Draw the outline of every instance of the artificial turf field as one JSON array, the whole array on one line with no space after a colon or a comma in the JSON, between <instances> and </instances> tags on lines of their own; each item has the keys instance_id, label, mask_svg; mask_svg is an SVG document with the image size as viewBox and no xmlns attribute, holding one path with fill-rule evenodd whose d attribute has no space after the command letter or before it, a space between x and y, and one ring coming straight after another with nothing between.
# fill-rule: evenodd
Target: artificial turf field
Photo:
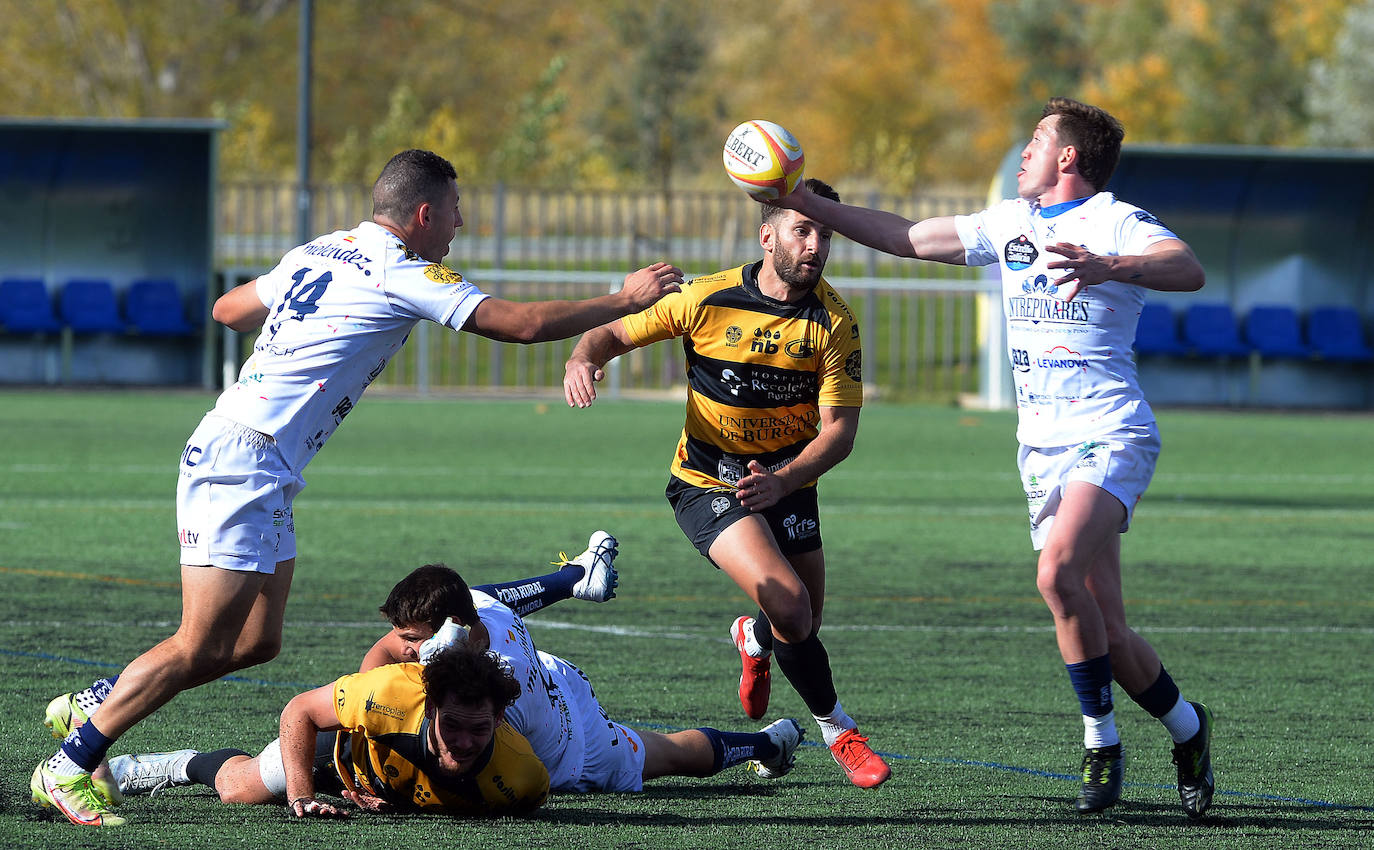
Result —
<instances>
[{"instance_id":1,"label":"artificial turf field","mask_svg":"<svg viewBox=\"0 0 1374 850\"><path fill-rule=\"evenodd\" d=\"M856 452L821 483L829 582L824 632L842 702L893 767L893 779L874 792L850 787L823 748L805 745L790 776L766 783L738 768L710 779L657 780L642 795L557 795L532 819L489 822L360 814L345 822L290 822L279 807L225 807L201 786L126 801L124 827L87 831L49 817L29 802L29 773L56 746L41 723L46 701L113 672L176 628L180 605L173 497L176 464L185 440L213 397L199 393L0 391L0 622L0 847L436 847L851 848L898 847L1289 848L1374 846L1374 672L1374 417L1161 410L1164 458L1123 545L1128 611L1185 692L1214 708L1218 800L1205 820L1191 824L1179 810L1166 732L1117 689L1117 718L1128 753L1124 799L1105 815L1073 813L1082 726L1035 580L1014 459L1013 414L874 404L864 410ZM236 746L254 753L276 735L276 715L294 693L351 671L384 627L376 609L393 583L416 565L444 560L474 584L539 573L562 550L575 555L597 527L619 537L621 590L607 605L568 601L529 618L537 642L585 669L612 718L648 729L755 728L737 706L738 658L726 636L731 619L750 610L741 592L684 541L661 494L681 421L681 403L622 401L574 412L555 400L414 400L371 395L312 464L295 512L301 550L279 658L183 695L117 742L115 752ZM769 717L806 717L805 707L778 677Z\"/></svg>"}]
</instances>

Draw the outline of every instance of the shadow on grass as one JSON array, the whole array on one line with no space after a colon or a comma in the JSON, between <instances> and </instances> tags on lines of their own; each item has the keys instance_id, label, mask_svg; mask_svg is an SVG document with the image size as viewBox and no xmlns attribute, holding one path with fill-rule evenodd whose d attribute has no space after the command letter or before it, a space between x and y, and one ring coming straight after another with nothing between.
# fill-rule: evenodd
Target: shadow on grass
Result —
<instances>
[{"instance_id":1,"label":"shadow on grass","mask_svg":"<svg viewBox=\"0 0 1374 850\"><path fill-rule=\"evenodd\" d=\"M1316 830L1338 831L1365 830L1374 827L1374 820L1363 807L1317 807L1280 801L1268 802L1247 802L1219 801L1200 819L1190 820L1176 803L1153 803L1146 801L1122 801L1107 811L1090 815L1079 815L1071 809L1071 801L1054 797L1018 797L1019 800L1036 799L1049 806L1064 805L1064 817L1043 818L1040 822L1061 824L1107 822L1136 827L1202 830L1266 829L1275 831ZM1036 822L1030 818L1019 816L1013 819L1019 823Z\"/></svg>"}]
</instances>

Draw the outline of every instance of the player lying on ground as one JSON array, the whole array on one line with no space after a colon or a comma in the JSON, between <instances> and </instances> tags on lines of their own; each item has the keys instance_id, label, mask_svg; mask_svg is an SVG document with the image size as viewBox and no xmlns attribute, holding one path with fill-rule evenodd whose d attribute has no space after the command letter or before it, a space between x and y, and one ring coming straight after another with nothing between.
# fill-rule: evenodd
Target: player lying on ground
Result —
<instances>
[{"instance_id":1,"label":"player lying on ground","mask_svg":"<svg viewBox=\"0 0 1374 850\"><path fill-rule=\"evenodd\" d=\"M521 618L496 597L519 600L520 610L530 613L570 596L601 602L611 597L618 578L612 564L618 549L614 538L602 531L592 535L587 551L552 575L469 590L457 573L439 564L417 569L395 586L381 610L394 627L365 655L362 676L373 675L380 666L417 660L428 640L442 630L449 641L460 633L469 646L488 646L526 687L505 713L505 720L527 737L535 753L548 768L554 791L640 791L644 781L669 775L708 776L745 761L763 778L780 777L791 769L803 732L795 720L781 719L758 733L729 733L705 727L669 734L633 730L608 720L583 672L563 659L536 650ZM264 802L280 794L271 781L279 755L270 745L256 760L235 749L202 754L191 750L121 757L110 763L121 789L130 795L198 781L217 789L225 802ZM365 808L385 807L387 800L356 793L349 797ZM466 627L440 626L450 617ZM332 747L332 737L321 750Z\"/></svg>"},{"instance_id":2,"label":"player lying on ground","mask_svg":"<svg viewBox=\"0 0 1374 850\"><path fill-rule=\"evenodd\" d=\"M389 665L364 673L349 675L293 698L281 715L280 737L254 759L238 749L210 753L120 757L111 764L117 777L133 792L144 790L131 782L178 765L189 772L189 779L213 786L225 803L286 803L295 817L342 817L347 810L316 798L317 792L343 796L370 811L412 810L463 816L514 816L539 808L548 796L548 773L524 739L503 721L503 714L521 689L497 658L475 646L456 644L432 655L427 665L412 663Z\"/></svg>"},{"instance_id":3,"label":"player lying on ground","mask_svg":"<svg viewBox=\"0 0 1374 850\"><path fill-rule=\"evenodd\" d=\"M119 737L181 692L275 658L282 646L282 624L298 552L293 502L306 485L303 472L421 320L503 342L531 343L565 338L649 305L682 283L682 270L659 262L629 274L619 292L578 301L509 301L489 296L442 262L463 222L455 170L447 160L430 151L407 150L390 159L374 184L372 217L354 229L327 234L289 251L273 270L218 297L212 309L213 319L238 332L259 331L254 351L181 450L176 499L183 609L177 631L129 663L97 713L32 772L30 786L33 802L56 810L77 825L112 826L124 822L105 807L93 774Z\"/></svg>"}]
</instances>

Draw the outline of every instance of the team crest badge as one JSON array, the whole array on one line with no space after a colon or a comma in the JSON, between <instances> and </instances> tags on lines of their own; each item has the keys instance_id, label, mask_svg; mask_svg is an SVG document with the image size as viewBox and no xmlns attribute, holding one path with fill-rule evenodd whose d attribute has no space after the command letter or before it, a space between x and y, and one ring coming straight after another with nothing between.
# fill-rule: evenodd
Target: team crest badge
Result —
<instances>
[{"instance_id":1,"label":"team crest badge","mask_svg":"<svg viewBox=\"0 0 1374 850\"><path fill-rule=\"evenodd\" d=\"M464 279L459 273L441 264L434 263L430 265L426 268L424 273L426 277L440 284L450 285L462 283Z\"/></svg>"},{"instance_id":2,"label":"team crest badge","mask_svg":"<svg viewBox=\"0 0 1374 850\"><path fill-rule=\"evenodd\" d=\"M1004 248L1004 260L1009 269L1018 271L1026 269L1035 262L1040 254L1030 239L1023 234L1008 242Z\"/></svg>"},{"instance_id":3,"label":"team crest badge","mask_svg":"<svg viewBox=\"0 0 1374 850\"><path fill-rule=\"evenodd\" d=\"M741 328L732 324L727 329L725 333L727 346L733 347L737 345L743 336L743 332Z\"/></svg>"}]
</instances>

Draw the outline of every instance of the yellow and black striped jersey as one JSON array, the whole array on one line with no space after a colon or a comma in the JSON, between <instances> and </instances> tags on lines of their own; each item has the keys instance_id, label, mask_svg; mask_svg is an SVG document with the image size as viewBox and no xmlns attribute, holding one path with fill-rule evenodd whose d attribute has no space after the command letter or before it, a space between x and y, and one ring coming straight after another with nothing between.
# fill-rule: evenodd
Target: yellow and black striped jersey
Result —
<instances>
[{"instance_id":1,"label":"yellow and black striped jersey","mask_svg":"<svg viewBox=\"0 0 1374 850\"><path fill-rule=\"evenodd\" d=\"M387 665L341 678L334 683L335 712L343 727L335 753L335 765L346 788L352 784L399 807L454 815L491 817L517 815L534 810L545 802L549 789L548 773L525 739L505 722L500 723L486 754L476 768L457 778L440 774L435 757L427 744L430 723L425 716L425 694L418 662Z\"/></svg>"},{"instance_id":2,"label":"yellow and black striped jersey","mask_svg":"<svg viewBox=\"0 0 1374 850\"><path fill-rule=\"evenodd\" d=\"M785 303L766 297L756 284L760 262L698 278L639 313L621 320L630 339L637 347L675 337L683 338L688 384L685 426L670 473L690 484L703 487L732 487L747 471L747 462L754 459L769 469L778 469L795 458L818 433L819 407L861 407L863 399L859 329L850 308L824 278L799 302Z\"/></svg>"}]
</instances>

